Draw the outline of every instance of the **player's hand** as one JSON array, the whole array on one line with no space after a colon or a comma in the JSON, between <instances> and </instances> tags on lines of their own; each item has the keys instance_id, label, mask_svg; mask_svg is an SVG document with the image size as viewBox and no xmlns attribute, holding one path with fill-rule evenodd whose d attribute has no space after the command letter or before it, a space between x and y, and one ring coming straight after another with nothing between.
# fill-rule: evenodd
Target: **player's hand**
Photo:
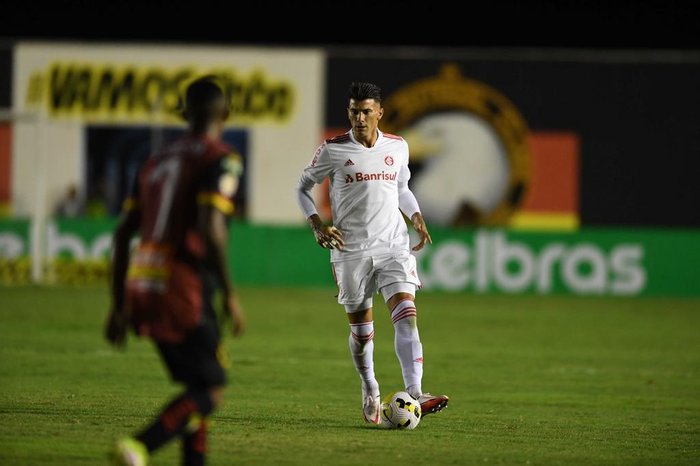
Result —
<instances>
[{"instance_id":1,"label":"player's hand","mask_svg":"<svg viewBox=\"0 0 700 466\"><path fill-rule=\"evenodd\" d=\"M231 294L226 298L225 303L227 314L231 317L232 323L232 333L234 337L240 337L244 332L246 327L245 318L242 308L236 294Z\"/></svg>"},{"instance_id":2,"label":"player's hand","mask_svg":"<svg viewBox=\"0 0 700 466\"><path fill-rule=\"evenodd\" d=\"M109 313L105 327L105 338L113 345L118 348L122 348L125 346L128 327L128 318L125 312L118 309L112 308Z\"/></svg>"},{"instance_id":3,"label":"player's hand","mask_svg":"<svg viewBox=\"0 0 700 466\"><path fill-rule=\"evenodd\" d=\"M420 242L411 249L414 251L418 251L422 249L426 244L432 244L432 240L422 215L418 212L413 215L412 220L414 229L418 234L420 238Z\"/></svg>"},{"instance_id":4,"label":"player's hand","mask_svg":"<svg viewBox=\"0 0 700 466\"><path fill-rule=\"evenodd\" d=\"M323 248L343 250L345 245L342 236L342 232L335 227L322 225L313 229L317 243Z\"/></svg>"},{"instance_id":5,"label":"player's hand","mask_svg":"<svg viewBox=\"0 0 700 466\"><path fill-rule=\"evenodd\" d=\"M345 245L342 236L342 232L333 226L324 225L318 214L313 214L306 219L314 234L317 244L323 248L343 250Z\"/></svg>"}]
</instances>

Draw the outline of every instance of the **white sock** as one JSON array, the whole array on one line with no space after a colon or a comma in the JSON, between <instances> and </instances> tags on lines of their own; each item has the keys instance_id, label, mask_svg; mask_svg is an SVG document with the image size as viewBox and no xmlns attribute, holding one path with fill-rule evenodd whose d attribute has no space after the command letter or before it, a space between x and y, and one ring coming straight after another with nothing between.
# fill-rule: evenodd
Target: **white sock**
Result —
<instances>
[{"instance_id":1,"label":"white sock","mask_svg":"<svg viewBox=\"0 0 700 466\"><path fill-rule=\"evenodd\" d=\"M404 300L395 306L391 313L393 323L395 331L395 351L400 363L405 387L413 397L421 395L421 384L423 373L423 352L417 327L416 308L414 302L410 300Z\"/></svg>"},{"instance_id":2,"label":"white sock","mask_svg":"<svg viewBox=\"0 0 700 466\"><path fill-rule=\"evenodd\" d=\"M373 358L373 345L374 330L373 321L364 323L350 324L351 330L349 338L349 347L354 364L362 382L363 393L377 397L379 396L379 385L375 377Z\"/></svg>"},{"instance_id":3,"label":"white sock","mask_svg":"<svg viewBox=\"0 0 700 466\"><path fill-rule=\"evenodd\" d=\"M422 395L421 387L420 383L416 385L412 385L407 387L406 390L409 394L417 400L418 400L421 395Z\"/></svg>"}]
</instances>

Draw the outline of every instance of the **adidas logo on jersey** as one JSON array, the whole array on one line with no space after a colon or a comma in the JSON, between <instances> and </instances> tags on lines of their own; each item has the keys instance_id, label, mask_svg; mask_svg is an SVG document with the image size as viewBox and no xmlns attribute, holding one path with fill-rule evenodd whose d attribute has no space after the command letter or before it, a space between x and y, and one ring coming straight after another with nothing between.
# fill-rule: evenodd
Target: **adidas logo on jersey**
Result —
<instances>
[{"instance_id":1,"label":"adidas logo on jersey","mask_svg":"<svg viewBox=\"0 0 700 466\"><path fill-rule=\"evenodd\" d=\"M354 165L354 162L350 159L349 159L345 162L344 166L349 166Z\"/></svg>"}]
</instances>

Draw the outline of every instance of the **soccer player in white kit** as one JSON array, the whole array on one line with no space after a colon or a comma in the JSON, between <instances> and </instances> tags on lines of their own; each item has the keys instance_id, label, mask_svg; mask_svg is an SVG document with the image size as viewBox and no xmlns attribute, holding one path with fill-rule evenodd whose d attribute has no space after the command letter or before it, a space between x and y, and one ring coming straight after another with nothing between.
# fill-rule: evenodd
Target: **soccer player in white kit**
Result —
<instances>
[{"instance_id":1,"label":"soccer player in white kit","mask_svg":"<svg viewBox=\"0 0 700 466\"><path fill-rule=\"evenodd\" d=\"M326 140L317 150L311 162L302 172L297 191L299 204L320 246L331 250L331 260L336 281L339 289L338 302L344 306L350 323L349 347L357 371L362 381L363 416L366 422L380 424L380 388L375 376L373 357L373 294L381 292L390 312L395 331L395 351L400 363L406 391L420 401L423 415L440 411L448 404L448 396L437 396L422 392L423 354L416 319L415 292L422 285L417 275L415 257L410 253L409 234L402 213L410 220L421 241L412 249L416 252L432 241L413 193L408 188L410 173L408 166L409 152L407 143L401 137L381 132L377 126L383 114L380 88L372 83L355 82L349 86L347 112L352 129L346 133ZM334 225L325 225L318 214L311 193L313 186L322 183L326 177L330 177L330 197Z\"/></svg>"}]
</instances>

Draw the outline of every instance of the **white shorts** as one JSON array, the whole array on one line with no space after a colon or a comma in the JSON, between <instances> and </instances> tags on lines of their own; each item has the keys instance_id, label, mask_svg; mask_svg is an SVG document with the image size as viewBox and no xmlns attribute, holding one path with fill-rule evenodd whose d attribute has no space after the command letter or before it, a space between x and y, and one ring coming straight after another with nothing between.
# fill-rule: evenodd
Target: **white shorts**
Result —
<instances>
[{"instance_id":1,"label":"white shorts","mask_svg":"<svg viewBox=\"0 0 700 466\"><path fill-rule=\"evenodd\" d=\"M381 290L386 303L394 294L401 292L409 293L415 296L416 288L420 288L421 284L417 274L416 261L415 257L409 253L396 255L392 254L369 257L353 260L336 262L332 264L335 278L338 289L338 303L345 306L346 312L351 313L359 310L371 308L374 294Z\"/></svg>"}]
</instances>

